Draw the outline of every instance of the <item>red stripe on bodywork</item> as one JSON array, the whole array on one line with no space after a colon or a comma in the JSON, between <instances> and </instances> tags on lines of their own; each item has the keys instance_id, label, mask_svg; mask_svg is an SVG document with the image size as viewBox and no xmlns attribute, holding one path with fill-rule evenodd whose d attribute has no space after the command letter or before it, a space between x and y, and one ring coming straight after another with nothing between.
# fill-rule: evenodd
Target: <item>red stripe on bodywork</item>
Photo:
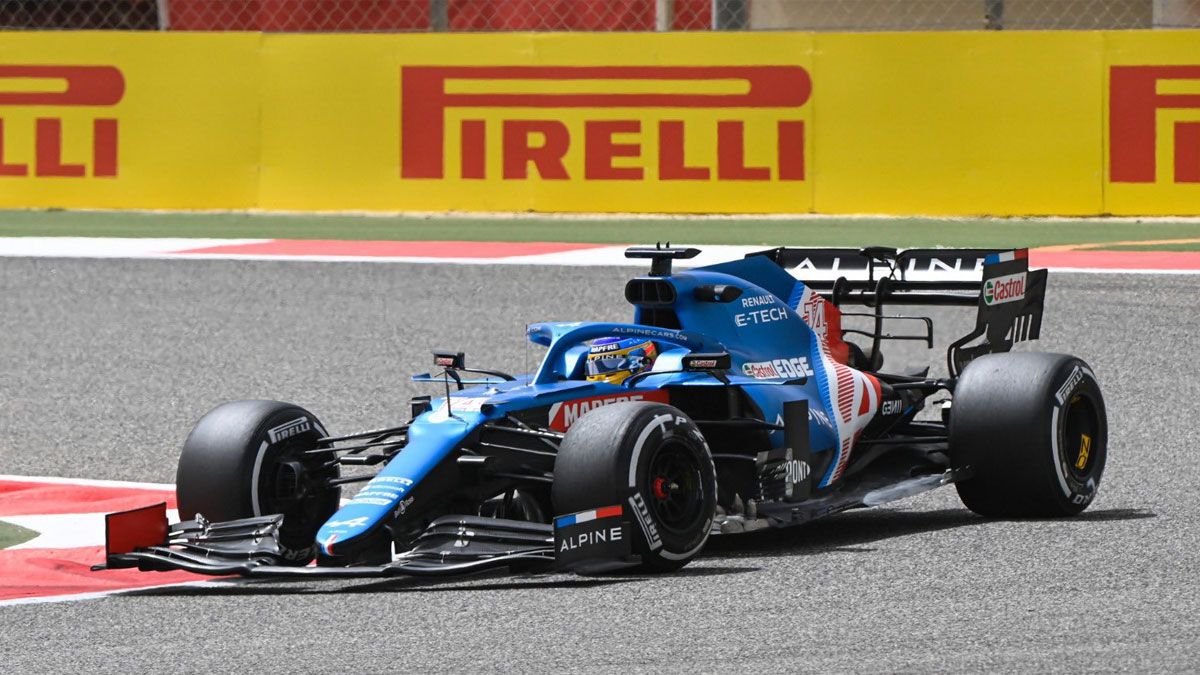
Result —
<instances>
[{"instance_id":1,"label":"red stripe on bodywork","mask_svg":"<svg viewBox=\"0 0 1200 675\"><path fill-rule=\"evenodd\" d=\"M837 405L839 414L843 422L847 424L850 422L851 418L852 401L854 393L854 379L852 373L848 367L838 364L834 364L833 367L836 372L836 381L838 389L837 398Z\"/></svg>"},{"instance_id":2,"label":"red stripe on bodywork","mask_svg":"<svg viewBox=\"0 0 1200 675\"><path fill-rule=\"evenodd\" d=\"M882 402L882 394L880 382L875 376L864 373L867 380L869 382L875 393L875 400L880 403Z\"/></svg>"},{"instance_id":3,"label":"red stripe on bodywork","mask_svg":"<svg viewBox=\"0 0 1200 675\"><path fill-rule=\"evenodd\" d=\"M528 242L421 241L370 241L278 239L266 242L253 242L188 249L174 252L181 254L226 254L268 256L315 256L376 257L464 258L483 259L538 255L601 248L608 245L579 243Z\"/></svg>"}]
</instances>

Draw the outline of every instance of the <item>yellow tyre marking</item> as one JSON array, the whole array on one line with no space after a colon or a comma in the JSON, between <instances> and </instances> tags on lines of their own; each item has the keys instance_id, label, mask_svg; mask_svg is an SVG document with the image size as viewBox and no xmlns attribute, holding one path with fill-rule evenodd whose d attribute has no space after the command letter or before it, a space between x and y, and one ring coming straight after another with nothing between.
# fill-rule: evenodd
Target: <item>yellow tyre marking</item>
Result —
<instances>
[{"instance_id":1,"label":"yellow tyre marking","mask_svg":"<svg viewBox=\"0 0 1200 675\"><path fill-rule=\"evenodd\" d=\"M1079 470L1083 470L1087 463L1090 452L1091 438L1088 434L1081 434L1080 451L1074 466Z\"/></svg>"}]
</instances>

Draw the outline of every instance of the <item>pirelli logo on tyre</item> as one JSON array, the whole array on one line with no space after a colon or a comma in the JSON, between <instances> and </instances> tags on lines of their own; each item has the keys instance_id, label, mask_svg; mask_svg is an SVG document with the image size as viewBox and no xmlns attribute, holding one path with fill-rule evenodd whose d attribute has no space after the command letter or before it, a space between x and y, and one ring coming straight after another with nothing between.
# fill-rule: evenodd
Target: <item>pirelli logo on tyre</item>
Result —
<instances>
[{"instance_id":1,"label":"pirelli logo on tyre","mask_svg":"<svg viewBox=\"0 0 1200 675\"><path fill-rule=\"evenodd\" d=\"M806 176L805 123L797 114L810 99L813 84L806 68L796 65L714 66L567 66L531 65L527 66L405 66L401 68L401 178L409 180L484 179L562 181L804 181ZM747 118L762 110L775 111L773 124L757 124L752 130ZM582 112L581 124L558 118L570 111ZM450 138L456 139L459 153L448 152ZM701 120L694 118L697 111L711 112ZM759 159L748 159L752 147ZM498 150L498 161L488 155Z\"/></svg>"},{"instance_id":2,"label":"pirelli logo on tyre","mask_svg":"<svg viewBox=\"0 0 1200 675\"><path fill-rule=\"evenodd\" d=\"M288 438L307 432L311 430L311 424L307 418L300 417L271 429L267 433L272 444L277 443Z\"/></svg>"}]
</instances>

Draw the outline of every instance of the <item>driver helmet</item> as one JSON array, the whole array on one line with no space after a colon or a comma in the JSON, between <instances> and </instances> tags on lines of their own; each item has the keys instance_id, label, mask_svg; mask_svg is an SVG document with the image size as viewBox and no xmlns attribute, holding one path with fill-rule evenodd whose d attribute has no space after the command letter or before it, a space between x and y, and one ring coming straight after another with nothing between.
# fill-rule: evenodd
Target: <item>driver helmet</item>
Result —
<instances>
[{"instance_id":1,"label":"driver helmet","mask_svg":"<svg viewBox=\"0 0 1200 675\"><path fill-rule=\"evenodd\" d=\"M657 356L657 347L652 341L641 338L629 338L625 339L610 337L596 339L591 345L587 361L587 381L603 381L618 385L635 374L649 369Z\"/></svg>"}]
</instances>

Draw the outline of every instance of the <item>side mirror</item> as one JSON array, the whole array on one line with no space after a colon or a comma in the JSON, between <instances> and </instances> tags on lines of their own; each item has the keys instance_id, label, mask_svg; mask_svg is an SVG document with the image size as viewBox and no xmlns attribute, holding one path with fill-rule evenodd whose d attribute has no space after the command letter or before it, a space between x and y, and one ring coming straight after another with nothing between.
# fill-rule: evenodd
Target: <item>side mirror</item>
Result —
<instances>
[{"instance_id":1,"label":"side mirror","mask_svg":"<svg viewBox=\"0 0 1200 675\"><path fill-rule=\"evenodd\" d=\"M707 285L698 286L693 290L693 295L696 300L704 302L727 303L731 302L742 295L743 289L736 286L728 285L715 285L709 284Z\"/></svg>"},{"instance_id":2,"label":"side mirror","mask_svg":"<svg viewBox=\"0 0 1200 675\"><path fill-rule=\"evenodd\" d=\"M465 369L465 354L462 352L443 351L433 350L434 361L434 365L438 367L453 369Z\"/></svg>"},{"instance_id":3,"label":"side mirror","mask_svg":"<svg viewBox=\"0 0 1200 675\"><path fill-rule=\"evenodd\" d=\"M695 353L684 356L681 360L683 372L689 372L727 371L733 366L730 354L726 352L720 353Z\"/></svg>"}]
</instances>

